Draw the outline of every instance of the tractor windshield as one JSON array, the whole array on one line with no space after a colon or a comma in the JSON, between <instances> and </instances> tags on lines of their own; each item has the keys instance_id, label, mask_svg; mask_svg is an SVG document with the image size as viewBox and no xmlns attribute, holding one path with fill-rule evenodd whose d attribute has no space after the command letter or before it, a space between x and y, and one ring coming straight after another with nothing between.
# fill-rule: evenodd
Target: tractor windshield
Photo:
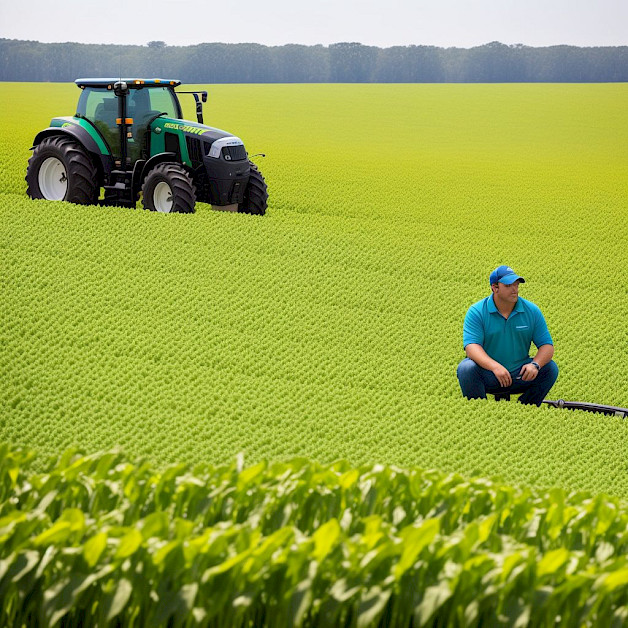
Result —
<instances>
[{"instance_id":1,"label":"tractor windshield","mask_svg":"<svg viewBox=\"0 0 628 628\"><path fill-rule=\"evenodd\" d=\"M139 102L148 103L151 116L160 113L164 113L169 117L177 119L180 115L178 104L171 89L166 87L152 87L131 91L131 97L135 97Z\"/></svg>"}]
</instances>

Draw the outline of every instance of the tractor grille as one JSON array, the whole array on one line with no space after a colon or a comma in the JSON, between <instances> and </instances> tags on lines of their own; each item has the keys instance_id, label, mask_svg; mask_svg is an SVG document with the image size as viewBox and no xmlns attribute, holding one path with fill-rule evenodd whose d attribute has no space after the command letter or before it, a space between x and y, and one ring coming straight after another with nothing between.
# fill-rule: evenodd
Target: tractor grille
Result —
<instances>
[{"instance_id":1,"label":"tractor grille","mask_svg":"<svg viewBox=\"0 0 628 628\"><path fill-rule=\"evenodd\" d=\"M247 157L246 148L242 145L237 145L235 146L224 146L222 149L222 154L225 160L232 161L236 161L245 160Z\"/></svg>"},{"instance_id":2,"label":"tractor grille","mask_svg":"<svg viewBox=\"0 0 628 628\"><path fill-rule=\"evenodd\" d=\"M203 160L202 151L201 141L197 138L186 136L186 139L188 154L193 165L194 166L201 164Z\"/></svg>"}]
</instances>

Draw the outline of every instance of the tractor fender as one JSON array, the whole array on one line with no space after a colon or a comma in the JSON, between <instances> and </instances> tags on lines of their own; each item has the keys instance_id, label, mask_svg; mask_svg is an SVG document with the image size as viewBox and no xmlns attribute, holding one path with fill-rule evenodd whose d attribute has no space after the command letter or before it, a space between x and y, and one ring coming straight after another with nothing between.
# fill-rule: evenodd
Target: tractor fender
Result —
<instances>
[{"instance_id":1,"label":"tractor fender","mask_svg":"<svg viewBox=\"0 0 628 628\"><path fill-rule=\"evenodd\" d=\"M132 179L132 188L134 193L140 193L144 180L150 171L156 166L161 163L170 162L180 163L180 159L175 153L169 152L164 152L153 156L144 162L140 161L136 162L133 172Z\"/></svg>"},{"instance_id":2,"label":"tractor fender","mask_svg":"<svg viewBox=\"0 0 628 628\"><path fill-rule=\"evenodd\" d=\"M36 136L33 143L32 150L46 138L52 136L65 135L73 137L79 141L88 152L96 154L100 154L100 150L95 141L87 131L78 125L71 125L64 127L49 127L39 132Z\"/></svg>"},{"instance_id":3,"label":"tractor fender","mask_svg":"<svg viewBox=\"0 0 628 628\"><path fill-rule=\"evenodd\" d=\"M77 125L71 125L64 127L49 127L39 132L35 137L31 150L37 147L44 139L54 136L65 136L70 137L76 140L92 155L94 163L98 170L100 180L102 177L103 173L111 171L113 165L111 156L102 154L96 142L89 133L89 132L82 127Z\"/></svg>"}]
</instances>

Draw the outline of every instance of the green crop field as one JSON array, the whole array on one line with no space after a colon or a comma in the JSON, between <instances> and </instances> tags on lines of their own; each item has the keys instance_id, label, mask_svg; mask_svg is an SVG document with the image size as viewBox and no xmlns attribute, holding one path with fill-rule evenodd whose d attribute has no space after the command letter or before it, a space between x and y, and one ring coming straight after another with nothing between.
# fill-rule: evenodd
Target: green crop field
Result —
<instances>
[{"instance_id":1,"label":"green crop field","mask_svg":"<svg viewBox=\"0 0 628 628\"><path fill-rule=\"evenodd\" d=\"M250 153L267 153L257 160L270 186L270 207L265 218L216 212L202 204L195 215L160 215L143 211L28 200L23 177L33 137L55 115L72 115L80 91L73 85L2 84L5 119L0 132L2 255L2 411L0 439L51 454L76 444L89 452L115 447L156 462L225 463L242 451L247 462L307 456L326 463L343 457L354 464L385 463L499 477L511 483L593 490L628 497L628 422L615 417L462 399L454 370L462 357L461 324L468 306L488 294L488 273L501 262L510 264L527 279L520 293L542 307L555 342L560 375L551 397L628 406L628 328L626 324L628 249L628 85L259 85L211 87L205 121L242 137ZM193 98L182 96L188 119L193 119Z\"/></svg>"},{"instance_id":2,"label":"green crop field","mask_svg":"<svg viewBox=\"0 0 628 628\"><path fill-rule=\"evenodd\" d=\"M241 137L267 179L270 196L266 217L218 212L201 203L193 215L28 200L24 176L32 139L56 115L73 115L79 91L74 85L0 84L4 120L0 132L0 554L0 621L15 625L75 625L278 626L445 625L619 625L628 620L627 506L628 494L628 421L619 417L462 398L454 370L463 357L462 322L468 306L489 294L488 272L505 262L527 279L519 294L541 306L553 337L560 374L550 397L628 406L628 281L628 85L211 85L204 121ZM192 97L187 98L186 118L194 119Z\"/></svg>"}]
</instances>

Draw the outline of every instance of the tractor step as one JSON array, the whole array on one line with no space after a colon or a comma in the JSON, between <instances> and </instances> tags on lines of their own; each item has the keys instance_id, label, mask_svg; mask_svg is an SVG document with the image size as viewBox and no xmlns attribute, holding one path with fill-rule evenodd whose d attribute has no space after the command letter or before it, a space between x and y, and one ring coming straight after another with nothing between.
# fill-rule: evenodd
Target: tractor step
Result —
<instances>
[{"instance_id":1,"label":"tractor step","mask_svg":"<svg viewBox=\"0 0 628 628\"><path fill-rule=\"evenodd\" d=\"M104 186L105 188L110 187L115 187L119 189L120 184L121 185L126 187L130 187L132 176L132 171L116 170L112 170L109 175L109 180L110 184Z\"/></svg>"},{"instance_id":2,"label":"tractor step","mask_svg":"<svg viewBox=\"0 0 628 628\"><path fill-rule=\"evenodd\" d=\"M103 185L105 192L104 199L100 201L100 205L113 206L136 207L136 200L133 196L131 180L132 180L132 172L121 170L112 170L109 176L108 184Z\"/></svg>"}]
</instances>

